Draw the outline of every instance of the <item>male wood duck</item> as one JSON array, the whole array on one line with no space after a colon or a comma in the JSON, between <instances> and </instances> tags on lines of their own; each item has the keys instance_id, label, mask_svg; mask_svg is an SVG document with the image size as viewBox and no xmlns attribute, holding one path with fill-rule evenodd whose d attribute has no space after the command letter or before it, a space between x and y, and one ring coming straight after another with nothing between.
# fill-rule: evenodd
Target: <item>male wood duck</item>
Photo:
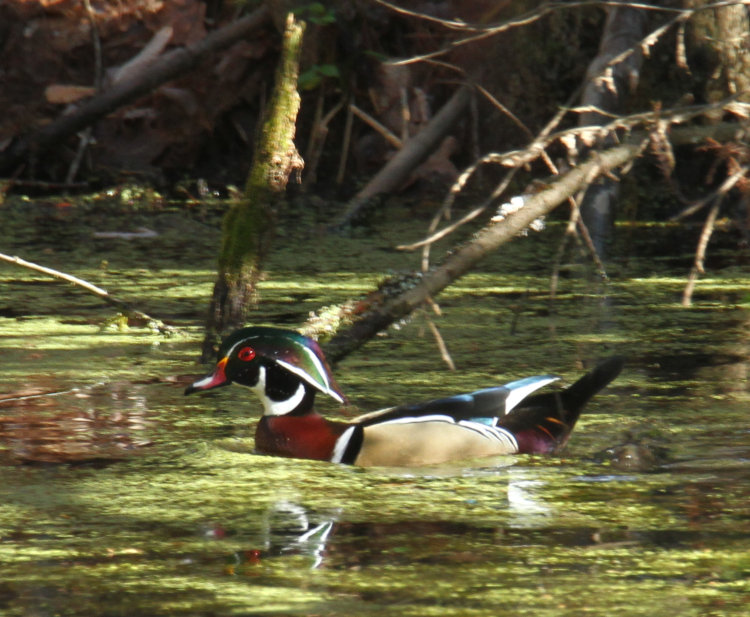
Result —
<instances>
[{"instance_id":1,"label":"male wood duck","mask_svg":"<svg viewBox=\"0 0 750 617\"><path fill-rule=\"evenodd\" d=\"M211 389L235 383L251 388L263 403L264 413L256 429L255 446L258 453L366 466L420 466L480 457L521 453L551 453L564 447L585 403L619 374L623 364L622 357L606 359L568 388L541 394L532 393L559 378L552 375L539 375L468 393L416 404L397 406L361 416L350 422L328 420L314 411L314 397L319 391L344 404L345 398L334 381L321 349L316 342L294 331L267 327L247 327L233 333L222 343L215 371L186 388L185 394Z\"/></svg>"}]
</instances>

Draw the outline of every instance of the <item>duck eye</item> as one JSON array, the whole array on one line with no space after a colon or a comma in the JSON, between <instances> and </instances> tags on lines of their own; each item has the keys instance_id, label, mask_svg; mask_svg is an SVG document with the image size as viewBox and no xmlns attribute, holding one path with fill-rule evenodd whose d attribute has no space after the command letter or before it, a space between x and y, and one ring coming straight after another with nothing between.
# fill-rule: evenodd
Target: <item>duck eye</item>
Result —
<instances>
[{"instance_id":1,"label":"duck eye","mask_svg":"<svg viewBox=\"0 0 750 617\"><path fill-rule=\"evenodd\" d=\"M254 349L250 347L245 347L240 349L237 355L238 359L245 362L248 362L254 359L256 355L256 353Z\"/></svg>"}]
</instances>

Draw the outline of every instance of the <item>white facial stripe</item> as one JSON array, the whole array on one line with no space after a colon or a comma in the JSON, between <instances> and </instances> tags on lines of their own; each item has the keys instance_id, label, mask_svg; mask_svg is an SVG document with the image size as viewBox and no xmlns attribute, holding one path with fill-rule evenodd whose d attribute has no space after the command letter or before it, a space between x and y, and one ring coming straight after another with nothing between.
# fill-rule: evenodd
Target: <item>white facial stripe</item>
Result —
<instances>
[{"instance_id":1,"label":"white facial stripe","mask_svg":"<svg viewBox=\"0 0 750 617\"><path fill-rule=\"evenodd\" d=\"M262 400L265 408L267 408L266 401L265 387L266 383L266 369L262 364L259 368L258 381L254 386L246 386L255 392L258 397Z\"/></svg>"},{"instance_id":2,"label":"white facial stripe","mask_svg":"<svg viewBox=\"0 0 750 617\"><path fill-rule=\"evenodd\" d=\"M328 377L328 373L324 365L314 352L307 348L303 347L304 351L309 357L324 380L322 391L329 395L340 403L344 402L343 398L335 391L331 387ZM309 383L309 384L320 390L321 385L304 370L285 361L280 359L273 358L272 360L278 364ZM239 345L248 343L247 342L259 336L249 337L238 342L229 349L226 355L228 358ZM264 393L264 389L258 391Z\"/></svg>"},{"instance_id":3,"label":"white facial stripe","mask_svg":"<svg viewBox=\"0 0 750 617\"><path fill-rule=\"evenodd\" d=\"M298 376L310 384L320 390L321 384L315 380L304 370L289 363L282 360L276 359L275 362L287 370ZM331 389L324 370L321 374L322 374L325 380L323 391L341 403L343 403L343 399L338 393ZM317 360L317 356L311 355Z\"/></svg>"},{"instance_id":4,"label":"white facial stripe","mask_svg":"<svg viewBox=\"0 0 750 617\"><path fill-rule=\"evenodd\" d=\"M355 427L353 426L345 431L336 441L330 461L334 463L341 463L342 459L351 439Z\"/></svg>"},{"instance_id":5,"label":"white facial stripe","mask_svg":"<svg viewBox=\"0 0 750 617\"><path fill-rule=\"evenodd\" d=\"M241 344L245 342L245 340L243 339L232 346L225 355L225 357L230 357L236 348Z\"/></svg>"}]
</instances>

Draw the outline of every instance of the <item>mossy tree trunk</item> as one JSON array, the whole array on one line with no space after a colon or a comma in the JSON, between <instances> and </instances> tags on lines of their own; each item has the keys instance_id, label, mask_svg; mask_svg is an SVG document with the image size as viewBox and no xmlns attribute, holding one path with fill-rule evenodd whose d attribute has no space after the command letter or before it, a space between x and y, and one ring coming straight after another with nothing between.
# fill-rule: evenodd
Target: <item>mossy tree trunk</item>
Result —
<instances>
[{"instance_id":1,"label":"mossy tree trunk","mask_svg":"<svg viewBox=\"0 0 750 617\"><path fill-rule=\"evenodd\" d=\"M702 58L705 64L705 97L710 103L720 100L729 94L740 94L740 100L747 102L750 98L750 20L746 5L738 4L724 6L697 12L688 31L690 35L690 45L693 50L693 55ZM709 4L709 0L684 0L685 7L698 9Z\"/></svg>"},{"instance_id":2,"label":"mossy tree trunk","mask_svg":"<svg viewBox=\"0 0 750 617\"><path fill-rule=\"evenodd\" d=\"M244 324L248 310L254 303L257 285L274 233L275 214L284 197L284 191L290 175L301 170L303 163L294 144L296 121L300 103L297 87L298 68L305 22L297 21L289 13L284 34L284 41L275 80L274 90L268 108L261 135L255 147L253 162L243 194L225 215L218 264L218 273L213 291L202 352L202 362L212 359L220 336Z\"/></svg>"}]
</instances>

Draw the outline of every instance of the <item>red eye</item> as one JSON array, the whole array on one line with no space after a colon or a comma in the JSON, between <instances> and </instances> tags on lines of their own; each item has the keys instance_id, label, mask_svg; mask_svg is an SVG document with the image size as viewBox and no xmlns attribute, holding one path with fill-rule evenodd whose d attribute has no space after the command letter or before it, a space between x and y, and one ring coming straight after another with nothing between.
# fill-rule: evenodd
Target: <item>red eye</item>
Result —
<instances>
[{"instance_id":1,"label":"red eye","mask_svg":"<svg viewBox=\"0 0 750 617\"><path fill-rule=\"evenodd\" d=\"M237 355L238 359L245 362L248 362L254 359L256 355L256 353L254 349L250 347L245 347L240 349Z\"/></svg>"}]
</instances>

